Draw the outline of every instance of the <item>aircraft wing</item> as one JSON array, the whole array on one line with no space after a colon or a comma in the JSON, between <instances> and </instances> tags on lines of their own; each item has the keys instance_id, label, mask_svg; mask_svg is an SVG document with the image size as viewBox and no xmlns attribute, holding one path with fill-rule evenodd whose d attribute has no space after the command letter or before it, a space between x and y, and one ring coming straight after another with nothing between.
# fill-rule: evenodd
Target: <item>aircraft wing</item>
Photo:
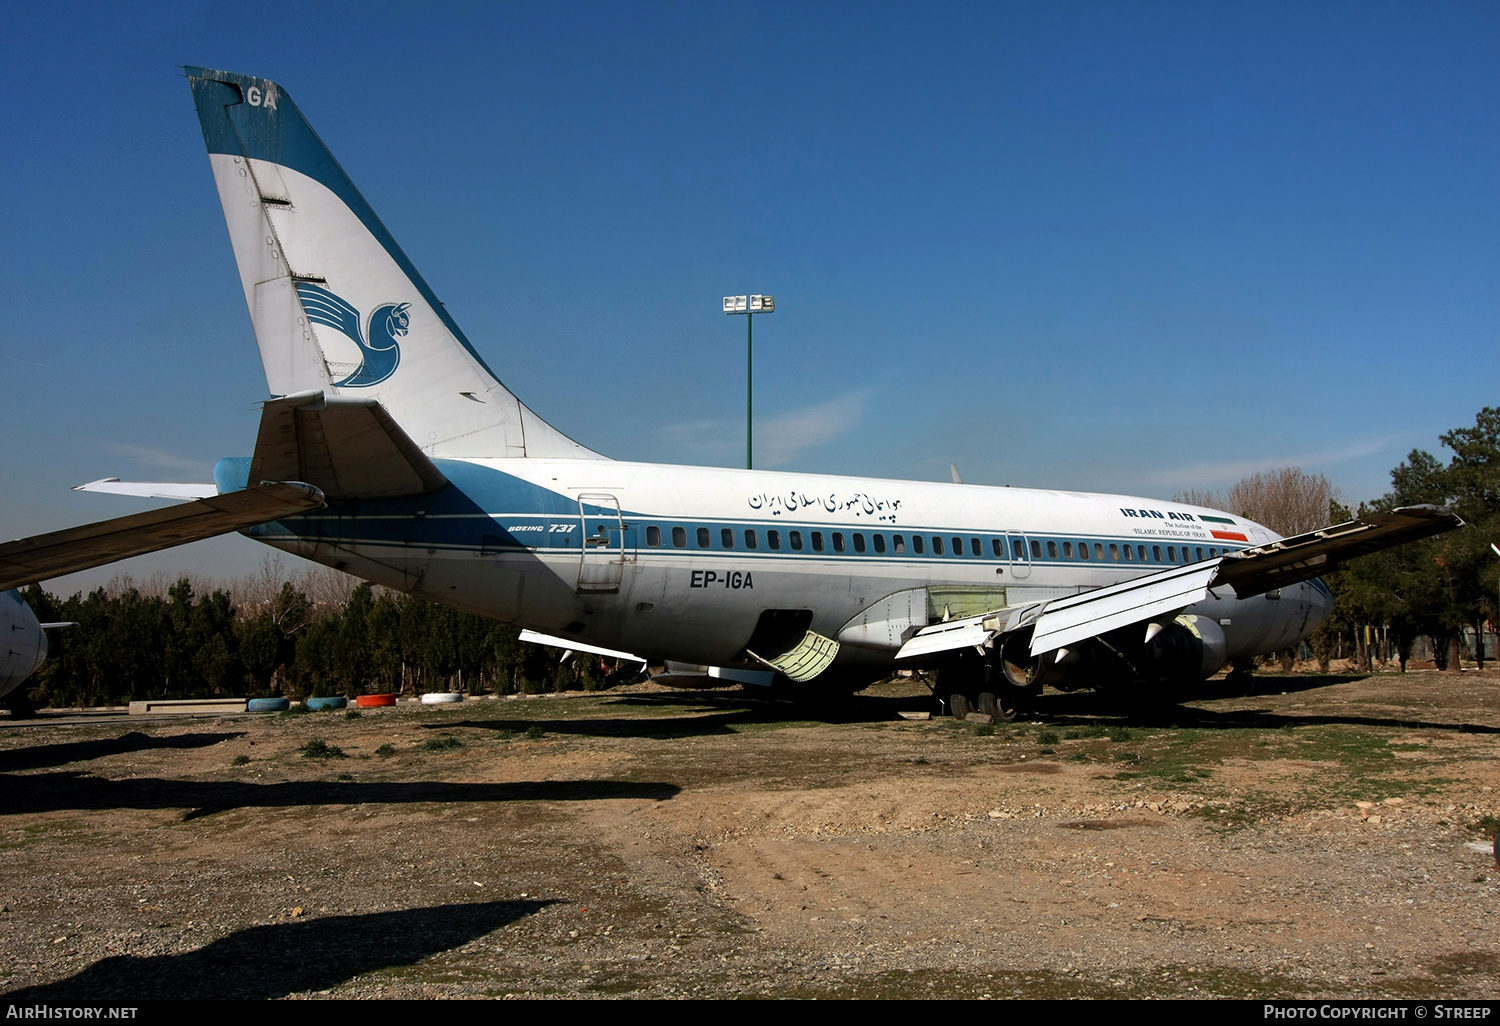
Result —
<instances>
[{"instance_id":1,"label":"aircraft wing","mask_svg":"<svg viewBox=\"0 0 1500 1026\"><path fill-rule=\"evenodd\" d=\"M1168 615L1205 599L1212 588L1229 585L1241 599L1314 578L1354 558L1464 526L1461 519L1445 508L1428 505L1399 508L1227 555L1182 566L1175 566L1123 582L1037 606L1012 607L931 625L918 631L897 653L897 660L929 656L970 647L984 649L997 637L1026 626L1034 627L1030 647L1031 655L1059 649L1118 628Z\"/></svg>"},{"instance_id":2,"label":"aircraft wing","mask_svg":"<svg viewBox=\"0 0 1500 1026\"><path fill-rule=\"evenodd\" d=\"M921 629L899 649L896 659L908 659L971 647L983 649L996 637L1024 627L1032 627L1031 655L1054 650L1126 625L1160 616L1205 599L1222 557L1183 566L1176 566L1132 580L1040 604L1017 606L935 624Z\"/></svg>"},{"instance_id":3,"label":"aircraft wing","mask_svg":"<svg viewBox=\"0 0 1500 1026\"><path fill-rule=\"evenodd\" d=\"M265 404L249 473L249 481L303 481L321 490L330 501L361 498L392 498L430 493L447 485L447 479L427 455L399 426L379 402L372 399L329 398L317 390L272 400Z\"/></svg>"},{"instance_id":4,"label":"aircraft wing","mask_svg":"<svg viewBox=\"0 0 1500 1026\"><path fill-rule=\"evenodd\" d=\"M1353 558L1465 526L1464 522L1448 509L1430 504L1398 508L1224 556L1213 585L1230 584L1241 599L1320 576Z\"/></svg>"},{"instance_id":5,"label":"aircraft wing","mask_svg":"<svg viewBox=\"0 0 1500 1026\"><path fill-rule=\"evenodd\" d=\"M294 481L272 483L167 507L0 544L0 591L261 524L323 507L325 501L322 492L310 485Z\"/></svg>"}]
</instances>

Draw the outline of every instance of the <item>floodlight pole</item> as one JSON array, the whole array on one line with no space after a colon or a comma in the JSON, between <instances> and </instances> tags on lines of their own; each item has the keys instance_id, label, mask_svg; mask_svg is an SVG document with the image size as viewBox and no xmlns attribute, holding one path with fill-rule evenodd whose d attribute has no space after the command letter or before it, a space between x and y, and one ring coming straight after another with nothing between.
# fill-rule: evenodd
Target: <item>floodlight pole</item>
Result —
<instances>
[{"instance_id":1,"label":"floodlight pole","mask_svg":"<svg viewBox=\"0 0 1500 1026\"><path fill-rule=\"evenodd\" d=\"M753 469L753 318L756 313L771 313L775 310L773 297L768 295L724 296L723 309L726 314L744 314L747 318L747 394L746 469Z\"/></svg>"},{"instance_id":2,"label":"floodlight pole","mask_svg":"<svg viewBox=\"0 0 1500 1026\"><path fill-rule=\"evenodd\" d=\"M753 396L753 314L747 314L747 422L746 445L746 469L753 469L753 439L752 418Z\"/></svg>"}]
</instances>

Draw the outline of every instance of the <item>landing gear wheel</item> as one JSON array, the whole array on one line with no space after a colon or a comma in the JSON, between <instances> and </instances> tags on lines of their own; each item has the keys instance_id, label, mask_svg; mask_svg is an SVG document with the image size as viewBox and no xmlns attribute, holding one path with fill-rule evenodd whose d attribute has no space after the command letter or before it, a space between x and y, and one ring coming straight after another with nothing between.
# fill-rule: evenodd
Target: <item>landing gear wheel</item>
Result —
<instances>
[{"instance_id":1,"label":"landing gear wheel","mask_svg":"<svg viewBox=\"0 0 1500 1026\"><path fill-rule=\"evenodd\" d=\"M970 711L970 704L967 696L961 693L955 693L950 696L949 702L952 715L954 719L962 721L966 718Z\"/></svg>"},{"instance_id":2,"label":"landing gear wheel","mask_svg":"<svg viewBox=\"0 0 1500 1026\"><path fill-rule=\"evenodd\" d=\"M1026 687L1005 687L999 693L997 703L998 712L997 719L1004 722L1011 722L1031 708L1040 691L1040 687L1034 686Z\"/></svg>"},{"instance_id":3,"label":"landing gear wheel","mask_svg":"<svg viewBox=\"0 0 1500 1026\"><path fill-rule=\"evenodd\" d=\"M978 694L977 711L981 714L997 719L1001 718L999 707L995 694L988 692Z\"/></svg>"}]
</instances>

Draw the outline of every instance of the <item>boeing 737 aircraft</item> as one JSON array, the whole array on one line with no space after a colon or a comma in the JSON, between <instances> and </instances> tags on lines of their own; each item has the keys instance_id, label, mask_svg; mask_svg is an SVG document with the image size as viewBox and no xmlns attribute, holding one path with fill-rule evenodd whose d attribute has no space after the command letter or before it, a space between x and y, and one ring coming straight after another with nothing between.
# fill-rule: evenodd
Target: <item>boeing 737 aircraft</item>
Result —
<instances>
[{"instance_id":1,"label":"boeing 737 aircraft","mask_svg":"<svg viewBox=\"0 0 1500 1026\"><path fill-rule=\"evenodd\" d=\"M528 641L667 667L670 674L816 689L861 687L901 666L938 668L940 693L955 706L1010 717L1045 685L1109 687L1148 697L1206 678L1231 661L1286 648L1310 634L1330 613L1331 595L1316 575L1357 555L1461 526L1447 509L1410 507L1286 540L1234 513L1140 497L621 462L604 457L544 421L504 386L434 294L285 92L275 83L230 72L186 69L270 389L252 452L220 461L211 486L96 482L85 489L184 500L180 505L0 546L0 590L231 530L385 586L521 626Z\"/></svg>"}]
</instances>

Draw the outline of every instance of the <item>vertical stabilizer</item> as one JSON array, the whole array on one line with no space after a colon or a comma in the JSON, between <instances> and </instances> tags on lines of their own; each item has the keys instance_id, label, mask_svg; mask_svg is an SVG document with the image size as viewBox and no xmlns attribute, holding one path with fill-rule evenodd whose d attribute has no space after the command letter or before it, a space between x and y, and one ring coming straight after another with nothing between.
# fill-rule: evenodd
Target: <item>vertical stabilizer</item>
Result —
<instances>
[{"instance_id":1,"label":"vertical stabilizer","mask_svg":"<svg viewBox=\"0 0 1500 1026\"><path fill-rule=\"evenodd\" d=\"M485 364L286 93L274 83L237 74L189 67L188 74L270 390L276 396L312 391L377 400L412 438L431 456L515 456L602 458L541 420L505 388Z\"/></svg>"}]
</instances>

